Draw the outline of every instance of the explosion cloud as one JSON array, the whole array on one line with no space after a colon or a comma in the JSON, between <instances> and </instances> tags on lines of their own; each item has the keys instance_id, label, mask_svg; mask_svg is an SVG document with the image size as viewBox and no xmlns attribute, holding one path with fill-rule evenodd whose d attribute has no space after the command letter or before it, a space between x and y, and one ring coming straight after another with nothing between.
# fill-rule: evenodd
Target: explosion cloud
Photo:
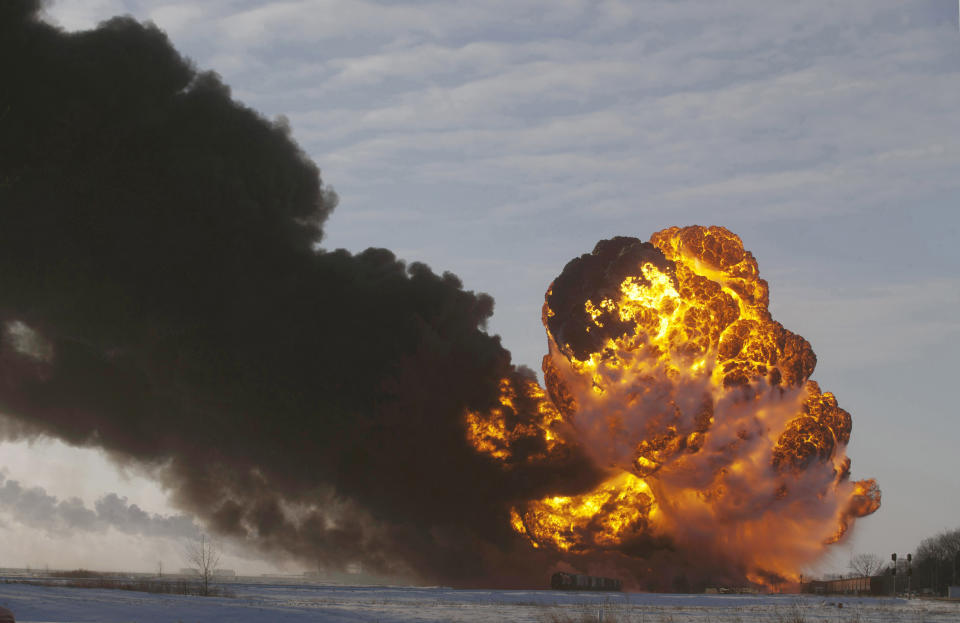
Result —
<instances>
[{"instance_id":1,"label":"explosion cloud","mask_svg":"<svg viewBox=\"0 0 960 623\"><path fill-rule=\"evenodd\" d=\"M544 360L545 389L483 328L494 307L491 297L466 291L454 275L403 262L383 248L354 254L318 248L336 197L281 123L271 123L235 101L216 74L199 72L177 53L159 29L120 17L91 31L67 34L39 20L39 0L11 0L0 5L0 252L0 409L7 438L44 435L103 450L117 461L140 465L169 487L173 502L219 533L333 571L358 562L371 572L463 585L542 586L545 573L560 563L588 571L614 564L629 584L659 588L654 571L697 565L703 577L755 578L788 575L880 502L872 482L851 483L843 450L850 433L850 416L808 379L816 361L808 344L769 318L766 286L739 240L724 229L691 228L659 232L650 243L619 237L570 263L548 292L544 313L550 352Z\"/></svg>"},{"instance_id":2,"label":"explosion cloud","mask_svg":"<svg viewBox=\"0 0 960 623\"><path fill-rule=\"evenodd\" d=\"M542 365L551 402L533 421L548 450L541 461L571 443L583 449L607 476L591 490L572 496L555 494L520 504L511 511L513 528L533 545L575 554L608 551L635 557L666 545L676 553L672 566L695 560L697 573L764 584L792 576L844 535L853 520L877 510L881 496L874 480L850 482L850 461L843 452L851 434L851 416L809 378L817 362L809 343L770 318L767 283L760 278L757 263L736 235L721 227L693 227L660 230L647 242L625 236L599 242L593 252L571 261L547 291L542 315L550 347ZM502 408L469 417L475 447L506 463L513 460L509 450L497 445L496 438L508 440L531 425L503 426ZM500 401L508 406L513 396L507 394Z\"/></svg>"}]
</instances>

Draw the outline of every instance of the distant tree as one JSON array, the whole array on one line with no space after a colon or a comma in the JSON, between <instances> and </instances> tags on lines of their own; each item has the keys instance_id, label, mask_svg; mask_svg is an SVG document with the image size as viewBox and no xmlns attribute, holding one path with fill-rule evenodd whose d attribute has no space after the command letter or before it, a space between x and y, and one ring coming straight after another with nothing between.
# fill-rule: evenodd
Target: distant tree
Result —
<instances>
[{"instance_id":1,"label":"distant tree","mask_svg":"<svg viewBox=\"0 0 960 623\"><path fill-rule=\"evenodd\" d=\"M198 539L188 542L184 549L184 555L189 564L196 568L199 574L201 582L201 595L206 596L210 594L210 584L221 557L221 551L219 545L203 533Z\"/></svg>"},{"instance_id":2,"label":"distant tree","mask_svg":"<svg viewBox=\"0 0 960 623\"><path fill-rule=\"evenodd\" d=\"M876 554L864 553L851 557L849 564L849 569L856 577L871 577L876 575L883 569L884 563L882 559Z\"/></svg>"}]
</instances>

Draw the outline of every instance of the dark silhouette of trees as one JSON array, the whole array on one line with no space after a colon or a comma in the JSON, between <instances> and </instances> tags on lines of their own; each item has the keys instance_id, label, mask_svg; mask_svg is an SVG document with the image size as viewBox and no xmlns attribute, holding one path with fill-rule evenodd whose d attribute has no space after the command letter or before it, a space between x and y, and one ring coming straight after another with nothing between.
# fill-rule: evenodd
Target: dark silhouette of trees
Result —
<instances>
[{"instance_id":1,"label":"dark silhouette of trees","mask_svg":"<svg viewBox=\"0 0 960 623\"><path fill-rule=\"evenodd\" d=\"M884 566L884 562L878 555L869 553L863 553L852 557L849 564L849 569L855 576L862 577L871 577L880 573Z\"/></svg>"},{"instance_id":2,"label":"dark silhouette of trees","mask_svg":"<svg viewBox=\"0 0 960 623\"><path fill-rule=\"evenodd\" d=\"M914 572L913 585L919 589L928 588L933 590L937 594L945 594L947 586L960 584L960 528L956 528L925 539L917 547L913 562Z\"/></svg>"}]
</instances>

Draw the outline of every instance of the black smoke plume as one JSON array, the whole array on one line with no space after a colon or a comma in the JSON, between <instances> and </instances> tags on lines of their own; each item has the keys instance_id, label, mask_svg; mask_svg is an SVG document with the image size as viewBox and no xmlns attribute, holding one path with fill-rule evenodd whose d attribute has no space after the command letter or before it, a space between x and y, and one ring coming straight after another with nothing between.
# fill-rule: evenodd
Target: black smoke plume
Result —
<instances>
[{"instance_id":1,"label":"black smoke plume","mask_svg":"<svg viewBox=\"0 0 960 623\"><path fill-rule=\"evenodd\" d=\"M490 296L465 291L456 276L400 261L385 248L358 253L319 250L323 227L336 199L282 123L272 123L234 100L216 74L197 71L155 26L117 17L87 32L66 33L40 20L39 0L3 0L0 9L0 405L7 436L48 435L79 446L100 447L116 460L145 466L172 489L174 502L223 534L333 570L359 561L367 570L459 584L541 584L546 554L527 554L523 565L511 553L529 549L512 534L507 518L510 504L594 478L579 457L534 473L504 470L465 442L463 412L495 406L499 378L519 374L497 338L483 331L494 305Z\"/></svg>"}]
</instances>

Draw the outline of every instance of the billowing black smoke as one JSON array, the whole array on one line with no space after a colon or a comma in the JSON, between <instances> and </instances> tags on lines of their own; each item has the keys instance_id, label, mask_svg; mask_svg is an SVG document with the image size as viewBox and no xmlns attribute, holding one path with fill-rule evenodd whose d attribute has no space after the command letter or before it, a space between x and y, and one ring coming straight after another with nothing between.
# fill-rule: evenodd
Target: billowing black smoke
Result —
<instances>
[{"instance_id":1,"label":"billowing black smoke","mask_svg":"<svg viewBox=\"0 0 960 623\"><path fill-rule=\"evenodd\" d=\"M463 410L485 410L496 404L498 379L518 373L498 339L482 330L494 306L490 297L465 291L454 274L435 275L425 264L405 264L384 248L356 254L318 251L323 225L337 200L282 124L269 122L235 101L216 74L197 72L155 27L118 17L89 32L67 34L39 20L39 0L3 0L0 10L0 410L7 417L6 435L52 435L73 444L101 447L116 459L148 466L172 488L175 501L220 532L333 569L360 561L366 569L457 583L541 582L508 557L517 543L507 520L510 503L556 490L582 469L579 458L535 473L508 472L466 445ZM496 568L509 559L516 576L508 579ZM542 573L542 558L529 567Z\"/></svg>"}]
</instances>

